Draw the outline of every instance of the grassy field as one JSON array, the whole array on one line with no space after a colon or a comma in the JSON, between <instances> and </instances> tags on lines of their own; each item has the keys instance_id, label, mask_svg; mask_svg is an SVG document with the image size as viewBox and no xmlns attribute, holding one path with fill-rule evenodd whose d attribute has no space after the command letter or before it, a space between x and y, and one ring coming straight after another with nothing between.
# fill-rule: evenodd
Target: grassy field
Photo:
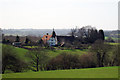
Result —
<instances>
[{"instance_id":1,"label":"grassy field","mask_svg":"<svg viewBox=\"0 0 120 80\"><path fill-rule=\"evenodd\" d=\"M62 53L75 54L82 55L83 54L87 54L88 52L88 50L81 50L77 49L71 50L51 50L45 49L44 51L46 54L47 52L50 57L54 57ZM28 51L27 49L19 48L15 47L17 48L15 49L17 53L21 58L26 59L26 57L25 56Z\"/></svg>"},{"instance_id":2,"label":"grassy field","mask_svg":"<svg viewBox=\"0 0 120 80\"><path fill-rule=\"evenodd\" d=\"M2 78L118 78L118 67L102 67L100 68L94 68L80 69L63 70L46 71L32 72L17 73L10 73L1 75L4 77Z\"/></svg>"},{"instance_id":3,"label":"grassy field","mask_svg":"<svg viewBox=\"0 0 120 80\"><path fill-rule=\"evenodd\" d=\"M23 47L30 48L38 48L38 46L25 46Z\"/></svg>"},{"instance_id":4,"label":"grassy field","mask_svg":"<svg viewBox=\"0 0 120 80\"><path fill-rule=\"evenodd\" d=\"M120 38L114 38L112 37L113 40L120 40ZM108 39L108 37L105 37L105 39Z\"/></svg>"},{"instance_id":5,"label":"grassy field","mask_svg":"<svg viewBox=\"0 0 120 80\"><path fill-rule=\"evenodd\" d=\"M43 52L48 52L50 57L54 57L62 53L75 54L82 55L83 54L87 54L88 51L86 50L81 50L75 49L77 50L53 50L55 51L50 50L46 50Z\"/></svg>"},{"instance_id":6,"label":"grassy field","mask_svg":"<svg viewBox=\"0 0 120 80\"><path fill-rule=\"evenodd\" d=\"M15 47L16 54L22 59L26 61L30 61L29 60L26 56L26 55L28 51L27 49L26 49Z\"/></svg>"},{"instance_id":7,"label":"grassy field","mask_svg":"<svg viewBox=\"0 0 120 80\"><path fill-rule=\"evenodd\" d=\"M120 43L109 43L107 44L114 45L120 45Z\"/></svg>"},{"instance_id":8,"label":"grassy field","mask_svg":"<svg viewBox=\"0 0 120 80\"><path fill-rule=\"evenodd\" d=\"M79 69L63 70L46 71L42 71L36 72L30 71L22 73L9 73L3 74L3 78L117 78L118 76L118 67L103 67L101 68L93 68ZM50 58L51 57L54 57L62 53L75 54L81 55L83 54L87 54L88 52L88 50L77 50L79 49L71 50L49 50L48 49L44 50L45 53L49 53ZM20 57L25 60L28 61L30 60L25 56L28 51L27 49L19 48L16 47L15 49L16 51L19 56Z\"/></svg>"}]
</instances>

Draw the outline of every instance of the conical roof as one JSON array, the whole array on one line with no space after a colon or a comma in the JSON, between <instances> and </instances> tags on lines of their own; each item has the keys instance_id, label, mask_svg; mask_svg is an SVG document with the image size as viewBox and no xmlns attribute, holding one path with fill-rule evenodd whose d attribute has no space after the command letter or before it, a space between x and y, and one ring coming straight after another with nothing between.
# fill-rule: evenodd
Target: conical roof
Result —
<instances>
[{"instance_id":1,"label":"conical roof","mask_svg":"<svg viewBox=\"0 0 120 80\"><path fill-rule=\"evenodd\" d=\"M52 37L56 38L54 37L56 37L56 34L53 28Z\"/></svg>"}]
</instances>

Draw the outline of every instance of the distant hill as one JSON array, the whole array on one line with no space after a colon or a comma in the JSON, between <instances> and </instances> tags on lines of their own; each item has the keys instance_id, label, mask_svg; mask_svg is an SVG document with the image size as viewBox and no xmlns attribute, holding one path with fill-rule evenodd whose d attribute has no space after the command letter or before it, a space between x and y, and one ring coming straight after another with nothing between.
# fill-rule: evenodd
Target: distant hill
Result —
<instances>
[{"instance_id":1,"label":"distant hill","mask_svg":"<svg viewBox=\"0 0 120 80\"><path fill-rule=\"evenodd\" d=\"M3 34L8 35L14 35L25 36L29 35L36 36L42 36L46 34L47 33L51 34L53 30L51 29L4 29L2 30ZM70 29L55 29L56 34L59 35L67 35L70 31Z\"/></svg>"},{"instance_id":2,"label":"distant hill","mask_svg":"<svg viewBox=\"0 0 120 80\"><path fill-rule=\"evenodd\" d=\"M116 38L120 38L120 30L114 30L112 31L104 31L105 36L108 37Z\"/></svg>"},{"instance_id":3,"label":"distant hill","mask_svg":"<svg viewBox=\"0 0 120 80\"><path fill-rule=\"evenodd\" d=\"M29 35L34 36L42 36L46 34L47 33L51 34L53 30L51 29L3 29L2 32L6 35L14 35L25 36ZM107 30L104 30L105 36L108 37L118 38L119 37L120 39L120 30L115 30L111 31ZM68 35L66 34L70 33L71 29L55 29L56 34L59 35Z\"/></svg>"}]
</instances>

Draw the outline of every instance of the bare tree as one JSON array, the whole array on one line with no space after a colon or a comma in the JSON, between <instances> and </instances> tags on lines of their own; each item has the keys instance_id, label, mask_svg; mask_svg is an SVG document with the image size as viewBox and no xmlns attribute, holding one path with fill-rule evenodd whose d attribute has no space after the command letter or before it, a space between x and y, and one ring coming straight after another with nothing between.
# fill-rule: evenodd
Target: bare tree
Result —
<instances>
[{"instance_id":1,"label":"bare tree","mask_svg":"<svg viewBox=\"0 0 120 80\"><path fill-rule=\"evenodd\" d=\"M105 60L107 57L107 53L110 49L111 48L109 44L104 43L104 41L100 40L98 40L92 45L91 50L93 53L94 51L97 58L98 64L99 67L103 67L104 65Z\"/></svg>"},{"instance_id":2,"label":"bare tree","mask_svg":"<svg viewBox=\"0 0 120 80\"><path fill-rule=\"evenodd\" d=\"M33 50L28 52L27 56L31 59L31 65L35 67L37 72L38 70L39 72L40 67L41 67L46 64L46 62L48 59L48 54L44 52L43 48L39 47L34 49Z\"/></svg>"},{"instance_id":3,"label":"bare tree","mask_svg":"<svg viewBox=\"0 0 120 80\"><path fill-rule=\"evenodd\" d=\"M70 34L71 36L75 36L77 31L77 25L76 28L72 28Z\"/></svg>"}]
</instances>

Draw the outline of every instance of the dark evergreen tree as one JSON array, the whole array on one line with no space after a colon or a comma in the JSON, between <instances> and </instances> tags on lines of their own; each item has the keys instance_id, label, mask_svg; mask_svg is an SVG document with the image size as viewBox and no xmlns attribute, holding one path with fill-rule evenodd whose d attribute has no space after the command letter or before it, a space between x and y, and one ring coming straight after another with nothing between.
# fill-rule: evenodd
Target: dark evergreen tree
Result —
<instances>
[{"instance_id":1,"label":"dark evergreen tree","mask_svg":"<svg viewBox=\"0 0 120 80\"><path fill-rule=\"evenodd\" d=\"M101 30L99 30L99 39L104 40L105 40L104 36L104 32L101 28Z\"/></svg>"},{"instance_id":2,"label":"dark evergreen tree","mask_svg":"<svg viewBox=\"0 0 120 80\"><path fill-rule=\"evenodd\" d=\"M3 38L2 43L6 43L7 41L6 42L5 38Z\"/></svg>"},{"instance_id":3,"label":"dark evergreen tree","mask_svg":"<svg viewBox=\"0 0 120 80\"><path fill-rule=\"evenodd\" d=\"M16 37L16 41L14 42L20 42L20 39L18 35Z\"/></svg>"},{"instance_id":4,"label":"dark evergreen tree","mask_svg":"<svg viewBox=\"0 0 120 80\"><path fill-rule=\"evenodd\" d=\"M27 36L26 37L25 44L28 44L29 40Z\"/></svg>"},{"instance_id":5,"label":"dark evergreen tree","mask_svg":"<svg viewBox=\"0 0 120 80\"><path fill-rule=\"evenodd\" d=\"M38 42L39 45L42 46L44 45L44 43L42 39L41 38Z\"/></svg>"},{"instance_id":6,"label":"dark evergreen tree","mask_svg":"<svg viewBox=\"0 0 120 80\"><path fill-rule=\"evenodd\" d=\"M98 38L98 31L95 29L88 29L87 42L90 43L94 43Z\"/></svg>"}]
</instances>

